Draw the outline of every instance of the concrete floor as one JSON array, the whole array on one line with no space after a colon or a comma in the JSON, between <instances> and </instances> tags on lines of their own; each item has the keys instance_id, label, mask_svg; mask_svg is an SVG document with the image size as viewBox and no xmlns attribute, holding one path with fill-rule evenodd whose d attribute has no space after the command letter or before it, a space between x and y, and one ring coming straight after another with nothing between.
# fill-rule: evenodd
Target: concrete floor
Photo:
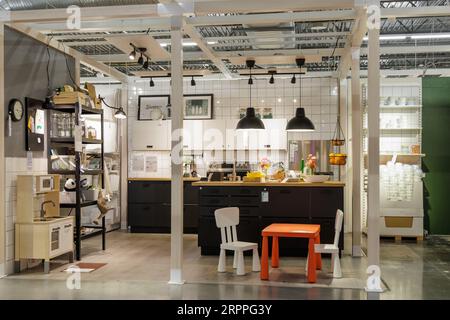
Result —
<instances>
[{"instance_id":1,"label":"concrete floor","mask_svg":"<svg viewBox=\"0 0 450 320\"><path fill-rule=\"evenodd\" d=\"M304 272L305 258L281 258L279 269L271 270L270 281L259 281L259 273L250 272L251 258L246 256L247 276L236 276L231 268L232 258L228 258L228 273L217 273L218 256L201 256L196 236L186 235L184 241L184 275L186 282L184 286L168 285L169 270L170 240L169 235L131 234L123 232L112 232L107 235L107 251L99 251L100 237L83 241L83 262L107 263L107 265L91 273L81 273L81 290L69 290L66 286L66 281L69 275L62 271L69 266L64 260L52 262L50 274L43 274L41 266L0 280L0 299L250 299L366 299L366 294L363 289L365 285L366 258L353 258L345 253L342 259L343 279L332 279L330 272L330 259L324 258L324 270L318 273L318 282L313 285L308 284ZM385 290L380 299L450 299L449 263L450 257L450 240L441 237L431 239L419 245L414 242L397 244L392 241L383 241L381 248L383 286Z\"/></svg>"}]
</instances>

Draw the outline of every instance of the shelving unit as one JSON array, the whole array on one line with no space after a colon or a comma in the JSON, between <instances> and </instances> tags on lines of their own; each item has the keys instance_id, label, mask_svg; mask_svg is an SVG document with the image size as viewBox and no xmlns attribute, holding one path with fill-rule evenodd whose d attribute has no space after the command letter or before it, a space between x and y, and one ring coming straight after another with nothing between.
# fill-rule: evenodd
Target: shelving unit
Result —
<instances>
[{"instance_id":1,"label":"shelving unit","mask_svg":"<svg viewBox=\"0 0 450 320\"><path fill-rule=\"evenodd\" d=\"M82 208L97 205L97 201L88 201L82 202L81 197L82 197L81 182L81 175L101 175L101 187L104 188L104 172L103 168L104 162L104 114L102 109L95 109L81 105L80 102L68 105L57 105L49 112L61 112L70 113L75 115L75 126L79 126L81 115L96 115L100 116L101 122L101 135L102 139L92 139L80 137L81 145L95 144L100 146L101 169L81 169L81 157L82 151L75 149L76 141L76 137L55 137L56 134L52 132L49 125L47 137L48 149L48 173L64 175L74 175L76 184L76 203L66 203L60 204L60 208L66 208L75 209L75 227L74 231L75 235L75 256L77 260L81 260L81 240L98 235L102 234L102 250L106 249L106 228L105 217L103 217L101 225L82 225L81 220ZM52 162L52 149L58 148L68 148L75 153L75 170L65 170L53 169ZM87 234L82 234L81 229L84 228L97 229ZM74 130L75 134L81 134L81 130ZM49 117L51 120L51 113Z\"/></svg>"},{"instance_id":2,"label":"shelving unit","mask_svg":"<svg viewBox=\"0 0 450 320\"><path fill-rule=\"evenodd\" d=\"M422 160L426 155L421 153L413 153L411 146L416 144L421 151L422 139L422 106L421 83L418 81L413 83L389 82L381 84L380 99L380 165L385 165L395 157L397 163L421 166ZM423 231L423 205L422 192L423 184L415 181L413 201L390 201L386 196L385 190L381 188L380 236L393 236L397 238L403 236L413 236L421 239ZM363 86L362 90L364 117L363 143L364 151L364 168L367 168L367 148L368 142L367 133L367 87ZM367 230L367 173L364 169L364 179L362 197L362 229ZM410 221L410 226L405 225L403 221ZM386 127L386 124L399 127Z\"/></svg>"}]
</instances>

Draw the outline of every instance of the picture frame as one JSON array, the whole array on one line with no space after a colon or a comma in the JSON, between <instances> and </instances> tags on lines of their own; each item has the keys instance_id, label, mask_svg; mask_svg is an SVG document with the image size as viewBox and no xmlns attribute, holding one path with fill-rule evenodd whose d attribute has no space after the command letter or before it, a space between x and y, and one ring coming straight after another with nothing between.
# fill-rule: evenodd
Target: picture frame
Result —
<instances>
[{"instance_id":1,"label":"picture frame","mask_svg":"<svg viewBox=\"0 0 450 320\"><path fill-rule=\"evenodd\" d=\"M191 94L189 95L184 95L184 119L191 120L213 119L213 112L214 94Z\"/></svg>"},{"instance_id":2,"label":"picture frame","mask_svg":"<svg viewBox=\"0 0 450 320\"><path fill-rule=\"evenodd\" d=\"M140 95L138 98L138 121L148 121L166 119L171 119L171 110L170 95Z\"/></svg>"}]
</instances>

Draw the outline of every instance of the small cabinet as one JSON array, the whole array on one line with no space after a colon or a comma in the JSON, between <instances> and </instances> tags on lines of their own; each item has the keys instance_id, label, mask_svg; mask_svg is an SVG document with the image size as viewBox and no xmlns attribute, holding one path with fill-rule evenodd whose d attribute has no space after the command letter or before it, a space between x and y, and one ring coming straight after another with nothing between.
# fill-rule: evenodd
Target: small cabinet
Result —
<instances>
[{"instance_id":1,"label":"small cabinet","mask_svg":"<svg viewBox=\"0 0 450 320\"><path fill-rule=\"evenodd\" d=\"M169 119L164 121L135 121L132 126L132 151L144 151L149 150L166 151L171 150L171 125Z\"/></svg>"},{"instance_id":2,"label":"small cabinet","mask_svg":"<svg viewBox=\"0 0 450 320\"><path fill-rule=\"evenodd\" d=\"M203 120L184 120L183 124L184 128L183 133L183 148L186 150L203 150Z\"/></svg>"},{"instance_id":3,"label":"small cabinet","mask_svg":"<svg viewBox=\"0 0 450 320\"><path fill-rule=\"evenodd\" d=\"M264 119L265 130L259 133L258 148L260 150L287 150L287 137L286 126L287 122L286 119Z\"/></svg>"},{"instance_id":4,"label":"small cabinet","mask_svg":"<svg viewBox=\"0 0 450 320\"><path fill-rule=\"evenodd\" d=\"M128 183L128 224L132 232L168 233L171 229L171 181L131 180ZM192 182L184 182L184 229L185 233L197 233L197 228L199 211L198 202L198 188L192 186Z\"/></svg>"},{"instance_id":5,"label":"small cabinet","mask_svg":"<svg viewBox=\"0 0 450 320\"><path fill-rule=\"evenodd\" d=\"M223 120L203 120L203 150L226 150L226 122Z\"/></svg>"}]
</instances>

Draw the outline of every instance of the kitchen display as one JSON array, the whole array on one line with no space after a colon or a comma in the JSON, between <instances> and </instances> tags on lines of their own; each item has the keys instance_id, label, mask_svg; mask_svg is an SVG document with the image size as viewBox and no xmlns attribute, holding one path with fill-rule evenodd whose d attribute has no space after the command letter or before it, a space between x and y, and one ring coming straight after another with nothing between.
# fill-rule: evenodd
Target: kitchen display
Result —
<instances>
[{"instance_id":1,"label":"kitchen display","mask_svg":"<svg viewBox=\"0 0 450 320\"><path fill-rule=\"evenodd\" d=\"M50 5L31 1L9 1L0 7L5 12L0 28L0 84L4 105L0 160L0 267L0 298L89 299L227 300L328 299L450 299L450 285L447 280L450 225L448 213L449 158L450 70L448 6L441 1L380 1L380 30L366 29L367 9L365 1L274 1L196 0L192 4L169 1L79 1L81 25L74 29L66 25L67 9L59 0ZM81 275L81 289L66 281Z\"/></svg>"}]
</instances>

